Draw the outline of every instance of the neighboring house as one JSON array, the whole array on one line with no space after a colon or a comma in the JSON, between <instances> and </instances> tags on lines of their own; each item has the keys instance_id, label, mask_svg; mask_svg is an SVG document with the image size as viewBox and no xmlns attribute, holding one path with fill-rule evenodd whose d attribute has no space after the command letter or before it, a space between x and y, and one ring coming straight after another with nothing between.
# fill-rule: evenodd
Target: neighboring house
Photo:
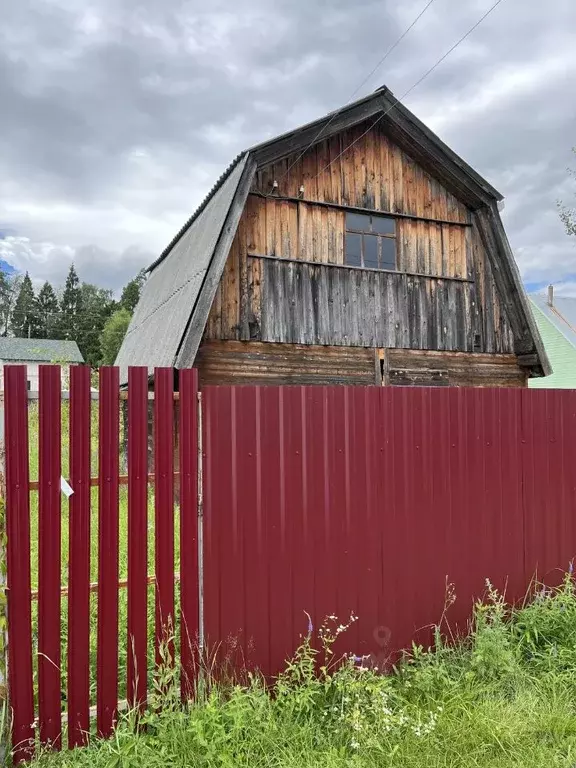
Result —
<instances>
[{"instance_id":1,"label":"neighboring house","mask_svg":"<svg viewBox=\"0 0 576 768\"><path fill-rule=\"evenodd\" d=\"M216 183L211 192L149 270L149 276L116 361L124 384L128 365L198 367L201 383L346 384L524 386L528 378L548 375L550 369L499 214L498 205L503 196L452 151L385 88L319 120L242 152Z\"/></svg>"},{"instance_id":2,"label":"neighboring house","mask_svg":"<svg viewBox=\"0 0 576 768\"><path fill-rule=\"evenodd\" d=\"M536 293L529 296L533 309L533 314L537 324L549 359L553 370L552 374L544 379L538 379L530 380L530 386L541 388L563 388L576 389L576 297L555 296L553 286L550 286L545 294Z\"/></svg>"},{"instance_id":3,"label":"neighboring house","mask_svg":"<svg viewBox=\"0 0 576 768\"><path fill-rule=\"evenodd\" d=\"M27 385L29 391L38 391L39 377L38 366L42 364L57 363L63 365L63 372L66 373L70 365L84 363L83 358L76 341L0 337L0 390L4 390L4 364L23 364L27 366Z\"/></svg>"}]
</instances>

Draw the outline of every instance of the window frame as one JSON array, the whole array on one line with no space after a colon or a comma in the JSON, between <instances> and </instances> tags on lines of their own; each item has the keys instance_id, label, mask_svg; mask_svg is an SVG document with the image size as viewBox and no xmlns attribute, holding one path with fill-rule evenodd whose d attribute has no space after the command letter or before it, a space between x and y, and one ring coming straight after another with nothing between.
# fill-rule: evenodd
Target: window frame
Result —
<instances>
[{"instance_id":1,"label":"window frame","mask_svg":"<svg viewBox=\"0 0 576 768\"><path fill-rule=\"evenodd\" d=\"M344 264L350 267L361 269L368 269L376 271L398 271L397 234L397 223L395 218L377 213L370 213L362 211L346 211L345 217L344 248ZM346 238L348 234L356 235L360 237L360 264L352 264L347 261L348 252ZM365 241L366 237L371 237L376 238L378 266L365 266ZM382 239L394 240L394 265L390 266L384 262L383 244ZM374 231L373 224L373 219L385 219L392 222L394 226L394 233L383 233ZM361 217L367 219L369 224L370 229L360 229L354 226L348 226L348 217L351 216Z\"/></svg>"}]
</instances>

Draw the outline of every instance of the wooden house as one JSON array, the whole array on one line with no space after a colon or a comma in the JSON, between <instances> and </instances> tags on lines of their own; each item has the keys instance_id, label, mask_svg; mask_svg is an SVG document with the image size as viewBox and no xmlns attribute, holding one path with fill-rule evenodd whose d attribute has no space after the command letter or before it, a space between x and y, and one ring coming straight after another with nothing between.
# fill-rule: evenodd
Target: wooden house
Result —
<instances>
[{"instance_id":1,"label":"wooden house","mask_svg":"<svg viewBox=\"0 0 576 768\"><path fill-rule=\"evenodd\" d=\"M386 90L382 89L321 119L249 149L237 157L179 233L150 268L148 279L117 360L124 381L128 365L198 367L203 383L348 384L492 386L524 386L528 378L548 375L550 369L500 217L498 204L503 197Z\"/></svg>"}]
</instances>

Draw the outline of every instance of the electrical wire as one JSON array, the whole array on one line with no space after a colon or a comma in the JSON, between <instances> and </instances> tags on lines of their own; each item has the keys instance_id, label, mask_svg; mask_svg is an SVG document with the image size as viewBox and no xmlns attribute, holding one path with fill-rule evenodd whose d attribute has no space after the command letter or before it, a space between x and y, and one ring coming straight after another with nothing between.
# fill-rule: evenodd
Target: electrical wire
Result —
<instances>
[{"instance_id":1,"label":"electrical wire","mask_svg":"<svg viewBox=\"0 0 576 768\"><path fill-rule=\"evenodd\" d=\"M404 99L434 71L483 21L490 15L503 0L497 0L469 30L439 59L401 96L395 99L391 106L376 119L368 128L368 129L347 146L320 171L316 175L313 180L315 180L328 169L351 148L366 135L385 117Z\"/></svg>"},{"instance_id":2,"label":"electrical wire","mask_svg":"<svg viewBox=\"0 0 576 768\"><path fill-rule=\"evenodd\" d=\"M278 181L282 181L308 150L317 142L321 135L354 98L387 59L396 48L408 34L428 9L436 0L429 0L425 7L421 11L412 22L404 31L400 37L391 45L383 56L355 90L344 105L335 112L330 119L320 130L310 143L297 157L282 175Z\"/></svg>"}]
</instances>

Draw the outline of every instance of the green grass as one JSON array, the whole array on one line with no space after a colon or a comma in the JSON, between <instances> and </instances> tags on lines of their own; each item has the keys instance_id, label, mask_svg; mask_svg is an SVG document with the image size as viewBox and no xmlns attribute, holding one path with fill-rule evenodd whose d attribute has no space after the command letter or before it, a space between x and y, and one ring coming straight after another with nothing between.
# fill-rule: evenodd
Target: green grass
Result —
<instances>
[{"instance_id":1,"label":"green grass","mask_svg":"<svg viewBox=\"0 0 576 768\"><path fill-rule=\"evenodd\" d=\"M253 768L371 767L418 768L566 768L576 765L576 598L571 574L557 591L540 593L526 606L509 612L500 596L489 586L487 602L476 607L474 630L468 639L452 645L445 643L438 632L434 650L415 648L391 674L384 676L350 659L339 665L329 663L336 625L329 621L317 642L307 637L272 687L267 688L258 676L249 677L244 684L205 684L196 703L183 709L171 684L171 670L160 670L158 684L163 694L153 697L151 711L137 727L133 713L122 719L113 738L73 752L40 755L35 768L127 768L139 766L249 766Z\"/></svg>"}]
</instances>

